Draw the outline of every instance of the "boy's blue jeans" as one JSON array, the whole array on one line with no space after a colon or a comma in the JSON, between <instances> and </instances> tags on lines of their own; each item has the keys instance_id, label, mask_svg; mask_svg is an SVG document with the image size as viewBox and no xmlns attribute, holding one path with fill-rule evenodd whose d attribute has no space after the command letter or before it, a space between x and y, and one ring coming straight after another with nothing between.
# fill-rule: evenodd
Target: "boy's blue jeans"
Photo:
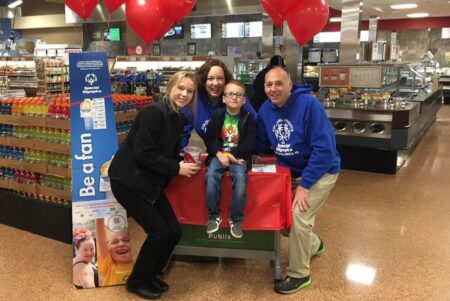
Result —
<instances>
[{"instance_id":1,"label":"boy's blue jeans","mask_svg":"<svg viewBox=\"0 0 450 301\"><path fill-rule=\"evenodd\" d=\"M215 156L211 161L206 174L206 194L208 210L208 219L214 219L220 216L220 206L222 177L227 170L229 170L232 178L233 186L233 193L231 203L231 211L230 220L234 222L242 222L244 215L244 211L246 200L246 185L248 180L247 167L246 161L243 165L235 164L231 164L228 168L222 165L220 161Z\"/></svg>"}]
</instances>

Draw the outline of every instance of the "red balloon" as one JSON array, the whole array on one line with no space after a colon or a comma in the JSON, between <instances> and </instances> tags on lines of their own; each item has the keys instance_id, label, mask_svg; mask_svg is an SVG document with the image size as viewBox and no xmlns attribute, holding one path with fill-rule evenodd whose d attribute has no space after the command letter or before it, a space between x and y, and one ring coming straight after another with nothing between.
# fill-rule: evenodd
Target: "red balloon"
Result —
<instances>
[{"instance_id":1,"label":"red balloon","mask_svg":"<svg viewBox=\"0 0 450 301\"><path fill-rule=\"evenodd\" d=\"M174 21L175 22L180 22L183 18L189 14L195 5L196 4L196 0L160 0L164 12L164 16L169 19Z\"/></svg>"},{"instance_id":2,"label":"red balloon","mask_svg":"<svg viewBox=\"0 0 450 301\"><path fill-rule=\"evenodd\" d=\"M162 27L160 31L156 36L156 40L159 40L163 38L166 33L170 30L174 23L172 20L166 19L165 19Z\"/></svg>"},{"instance_id":3,"label":"red balloon","mask_svg":"<svg viewBox=\"0 0 450 301\"><path fill-rule=\"evenodd\" d=\"M123 4L127 1L125 0L104 0L104 2L108 9L110 13L114 12L116 10Z\"/></svg>"},{"instance_id":4,"label":"red balloon","mask_svg":"<svg viewBox=\"0 0 450 301\"><path fill-rule=\"evenodd\" d=\"M126 5L126 18L129 25L133 30L145 43L149 43L153 41L158 33L160 32L164 23L164 17L160 4L158 0L127 0Z\"/></svg>"},{"instance_id":5,"label":"red balloon","mask_svg":"<svg viewBox=\"0 0 450 301\"><path fill-rule=\"evenodd\" d=\"M269 3L271 1L267 0L261 0L261 3L264 9L271 18L273 23L276 27L281 27L283 23L284 19L282 15L280 15L278 11Z\"/></svg>"},{"instance_id":6,"label":"red balloon","mask_svg":"<svg viewBox=\"0 0 450 301\"><path fill-rule=\"evenodd\" d=\"M68 7L82 18L86 20L87 19L89 18L96 6L98 2L98 0L65 0L64 2Z\"/></svg>"},{"instance_id":7,"label":"red balloon","mask_svg":"<svg viewBox=\"0 0 450 301\"><path fill-rule=\"evenodd\" d=\"M290 12L287 17L287 22L290 30L300 45L304 45L312 38L323 29L327 22L329 14L329 6L325 0L301 0Z\"/></svg>"},{"instance_id":8,"label":"red balloon","mask_svg":"<svg viewBox=\"0 0 450 301\"><path fill-rule=\"evenodd\" d=\"M302 0L261 0L263 6L266 11L272 18L273 22L275 26L281 26L283 20L287 18L288 13ZM279 18L281 18L281 22L280 23ZM275 24L277 23L281 24L279 25Z\"/></svg>"}]
</instances>

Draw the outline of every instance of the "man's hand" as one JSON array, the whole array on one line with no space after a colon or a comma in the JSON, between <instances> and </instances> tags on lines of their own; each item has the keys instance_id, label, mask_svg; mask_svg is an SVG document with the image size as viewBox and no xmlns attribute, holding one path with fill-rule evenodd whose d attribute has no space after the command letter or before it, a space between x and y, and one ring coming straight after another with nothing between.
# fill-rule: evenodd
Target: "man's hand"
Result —
<instances>
[{"instance_id":1,"label":"man's hand","mask_svg":"<svg viewBox=\"0 0 450 301\"><path fill-rule=\"evenodd\" d=\"M257 155L252 155L252 163L255 164L260 164L261 160L261 156Z\"/></svg>"},{"instance_id":2,"label":"man's hand","mask_svg":"<svg viewBox=\"0 0 450 301\"><path fill-rule=\"evenodd\" d=\"M305 212L310 208L309 199L309 190L304 188L300 186L299 185L296 189L295 194L292 205L292 210L293 212L298 204L300 211Z\"/></svg>"}]
</instances>

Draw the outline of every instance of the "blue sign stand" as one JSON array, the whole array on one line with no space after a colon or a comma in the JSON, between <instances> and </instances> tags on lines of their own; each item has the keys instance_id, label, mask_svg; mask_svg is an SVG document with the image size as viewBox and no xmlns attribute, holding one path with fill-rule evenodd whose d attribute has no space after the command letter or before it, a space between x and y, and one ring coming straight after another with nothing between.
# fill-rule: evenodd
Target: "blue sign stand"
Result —
<instances>
[{"instance_id":1,"label":"blue sign stand","mask_svg":"<svg viewBox=\"0 0 450 301\"><path fill-rule=\"evenodd\" d=\"M92 258L88 263L98 270L100 286L112 285L125 283L132 267L128 232L126 211L113 197L109 183L108 168L112 158L117 149L118 143L115 118L111 92L107 58L105 52L93 53L69 53L70 73L71 127L72 179L72 208L74 256L74 285L76 277L75 264L80 241L96 239L97 258ZM128 242L129 260L125 265L121 264L122 269L118 275L118 264L114 262L114 255L109 242L115 239L120 242Z\"/></svg>"}]
</instances>

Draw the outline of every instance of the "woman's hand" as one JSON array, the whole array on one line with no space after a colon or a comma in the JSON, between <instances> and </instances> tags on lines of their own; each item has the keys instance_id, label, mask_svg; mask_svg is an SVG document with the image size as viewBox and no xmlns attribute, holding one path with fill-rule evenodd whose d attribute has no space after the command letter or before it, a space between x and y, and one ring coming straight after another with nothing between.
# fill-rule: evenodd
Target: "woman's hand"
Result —
<instances>
[{"instance_id":1,"label":"woman's hand","mask_svg":"<svg viewBox=\"0 0 450 301\"><path fill-rule=\"evenodd\" d=\"M190 176L197 174L200 169L200 165L196 163L187 163L183 161L180 161L179 164L180 165L179 174L188 177L192 177Z\"/></svg>"}]
</instances>

